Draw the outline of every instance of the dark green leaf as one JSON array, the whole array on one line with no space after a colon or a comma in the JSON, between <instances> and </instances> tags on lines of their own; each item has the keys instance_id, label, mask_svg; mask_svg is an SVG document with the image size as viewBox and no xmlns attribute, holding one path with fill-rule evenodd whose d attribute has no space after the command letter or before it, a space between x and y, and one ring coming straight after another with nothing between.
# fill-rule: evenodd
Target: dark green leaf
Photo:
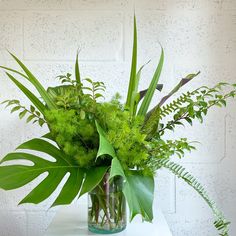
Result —
<instances>
[{"instance_id":1,"label":"dark green leaf","mask_svg":"<svg viewBox=\"0 0 236 236\"><path fill-rule=\"evenodd\" d=\"M28 123L33 119L35 118L35 115L31 115L27 118L26 122Z\"/></svg>"},{"instance_id":2,"label":"dark green leaf","mask_svg":"<svg viewBox=\"0 0 236 236\"><path fill-rule=\"evenodd\" d=\"M35 111L35 106L34 108L31 104L30 109L30 110L33 114Z\"/></svg>"},{"instance_id":3,"label":"dark green leaf","mask_svg":"<svg viewBox=\"0 0 236 236\"><path fill-rule=\"evenodd\" d=\"M11 110L11 114L12 113L20 109L21 107L22 106L17 106L15 107Z\"/></svg>"},{"instance_id":4,"label":"dark green leaf","mask_svg":"<svg viewBox=\"0 0 236 236\"><path fill-rule=\"evenodd\" d=\"M19 113L19 118L21 119L27 114L27 110L23 110L23 111Z\"/></svg>"},{"instance_id":5,"label":"dark green leaf","mask_svg":"<svg viewBox=\"0 0 236 236\"><path fill-rule=\"evenodd\" d=\"M40 118L38 121L39 125L42 127L45 122L44 120Z\"/></svg>"}]
</instances>

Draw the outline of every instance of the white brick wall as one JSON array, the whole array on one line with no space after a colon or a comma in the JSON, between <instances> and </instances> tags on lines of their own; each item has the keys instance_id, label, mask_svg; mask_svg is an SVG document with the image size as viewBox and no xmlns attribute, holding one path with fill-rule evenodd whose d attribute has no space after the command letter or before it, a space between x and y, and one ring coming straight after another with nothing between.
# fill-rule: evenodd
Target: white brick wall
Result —
<instances>
[{"instance_id":1,"label":"white brick wall","mask_svg":"<svg viewBox=\"0 0 236 236\"><path fill-rule=\"evenodd\" d=\"M0 0L0 63L11 67L15 65L5 50L8 49L18 55L35 73L45 86L57 84L54 76L72 70L75 54L78 47L82 49L80 54L82 75L91 77L105 82L108 88L106 94L109 99L118 89L124 96L128 82L132 39L132 21L133 11L135 6L138 23L139 49L139 64L152 60L144 72L141 87L146 88L159 57L160 48L158 42L162 44L165 50L166 58L162 79L166 83L164 91L168 91L183 75L201 70L201 75L186 89L191 89L203 83L211 85L223 80L235 83L236 33L236 0L230 0L50 0ZM236 235L236 189L234 181L236 177L235 167L236 117L235 102L230 102L226 109L212 111L204 125L196 123L194 127L182 130L169 137L185 136L202 142L197 151L180 161L208 188L210 193L232 223L231 230L231 235ZM174 236L215 236L216 232L212 226L212 215L205 203L199 198L197 194L166 171L161 171L157 177L156 201L161 205L165 213ZM16 206L20 199L40 180L36 180L31 184L18 190L6 192L0 190L0 236L21 236L42 235L55 213L56 209L47 210L54 197L37 206L31 205ZM0 156L3 156L23 141L37 135L43 134L43 131L18 120L17 115L11 115L1 107L0 114ZM1 72L0 100L13 98L19 95L26 104L29 103Z\"/></svg>"}]
</instances>

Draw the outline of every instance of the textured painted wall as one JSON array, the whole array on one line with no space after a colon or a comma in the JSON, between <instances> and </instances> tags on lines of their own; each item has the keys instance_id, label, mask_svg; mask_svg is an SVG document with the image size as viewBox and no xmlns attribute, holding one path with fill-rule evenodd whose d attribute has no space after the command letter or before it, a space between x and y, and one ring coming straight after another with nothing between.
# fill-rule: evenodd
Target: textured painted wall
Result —
<instances>
[{"instance_id":1,"label":"textured painted wall","mask_svg":"<svg viewBox=\"0 0 236 236\"><path fill-rule=\"evenodd\" d=\"M158 42L162 44L165 50L165 64L161 80L166 82L165 92L169 89L184 75L201 70L201 75L186 89L192 89L204 83L210 85L223 80L235 83L236 35L236 0L77 0L0 0L0 65L16 66L6 52L6 48L18 55L32 69L45 86L56 84L56 75L72 71L73 62L77 48L81 48L81 69L83 77L88 76L105 82L108 88L106 94L109 99L118 90L124 96L128 82L132 39L132 17L135 4L136 14L138 19L139 47L139 61L140 65L151 59L151 63L146 67L141 84L141 88L146 88L159 57L160 49ZM231 235L236 235L236 187L235 182L236 174L235 170L236 136L236 103L229 102L227 109L211 111L204 125L200 125L196 122L193 127L184 128L174 135L170 133L169 137L186 136L193 140L201 140L197 151L188 155L185 159L180 161L189 170L208 188L210 194L232 222ZM205 203L199 198L197 194L165 171L161 171L157 177L156 201L161 205L171 228L174 236L215 236L216 232L212 226L212 215ZM16 206L18 201L40 180L36 180L28 186L17 190L6 192L0 190L0 236L21 236L42 235L50 222L57 209L47 210L52 202L53 198L37 206L31 205ZM3 156L23 141L35 136L39 136L47 131L27 125L23 121L19 121L16 114L11 115L1 107L0 114L0 156ZM14 86L1 73L0 92L0 100L19 97L27 106L28 102ZM86 198L80 201L86 202Z\"/></svg>"}]
</instances>

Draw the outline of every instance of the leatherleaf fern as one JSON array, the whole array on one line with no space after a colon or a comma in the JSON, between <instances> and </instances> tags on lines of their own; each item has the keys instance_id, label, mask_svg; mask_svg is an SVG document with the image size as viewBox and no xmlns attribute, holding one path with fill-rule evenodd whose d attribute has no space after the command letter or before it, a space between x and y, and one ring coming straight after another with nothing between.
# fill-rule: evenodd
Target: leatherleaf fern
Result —
<instances>
[{"instance_id":1,"label":"leatherleaf fern","mask_svg":"<svg viewBox=\"0 0 236 236\"><path fill-rule=\"evenodd\" d=\"M177 85L168 93L161 98L154 107L149 109L155 92L161 93L164 85L159 83L164 62L164 50L161 46L159 59L154 73L147 88L138 89L142 71L149 62L137 68L137 35L136 20L134 16L133 48L130 78L126 101L122 102L121 96L117 92L111 100L107 100L105 95L106 85L102 82L93 80L80 74L79 61L77 52L74 73L68 73L55 77L59 81L57 86L45 88L26 66L14 55L10 54L20 67L23 72L4 66L0 66L6 73L6 77L18 87L31 103L29 107L22 104L18 98L4 101L3 104L10 108L11 113L18 114L19 118L27 117L26 122L32 122L45 128L47 132L43 137L39 137L29 140L18 146L16 150L6 155L0 162L0 188L7 190L19 188L29 183L43 174L46 175L20 203L33 203L37 204L47 199L61 185L61 190L51 206L69 204L82 195L92 191L97 188L105 195L107 190L103 185L103 179L111 183L121 177L122 181L122 190L116 200L126 198L130 211L130 221L138 214L142 215L143 220L151 222L153 218L154 178L157 171L161 168L167 168L178 177L182 179L199 193L213 211L215 218L215 225L220 235L227 236L229 223L210 198L200 183L181 166L172 162L171 158L183 158L186 153L195 150L195 142L182 138L174 140L168 138L168 130L175 131L176 126L188 124L193 125L194 120L204 121L203 119L208 113L211 108L226 106L227 100L236 96L236 85L221 82L212 87L204 86L185 92L171 100L172 96L177 94L180 89L198 76L200 72L189 74L180 79ZM107 202L95 197L94 204L91 211L91 217L98 221L99 212L104 210L101 225L106 224L111 227L111 218L116 219L115 226L119 223L121 212L114 218L115 212L106 209ZM30 86L26 86L25 82L30 83ZM49 160L46 156L51 156Z\"/></svg>"},{"instance_id":2,"label":"leatherleaf fern","mask_svg":"<svg viewBox=\"0 0 236 236\"><path fill-rule=\"evenodd\" d=\"M228 226L230 223L224 218L223 214L217 207L214 201L211 200L201 183L197 182L199 181L187 171L186 172L185 168L178 164L173 162L168 159L164 158L165 159L156 159L152 162L153 166L157 169L162 167L167 169L173 173L176 176L184 181L197 192L202 197L212 210L214 214L215 220L214 224L216 228L220 233L221 236L227 236L228 234Z\"/></svg>"}]
</instances>

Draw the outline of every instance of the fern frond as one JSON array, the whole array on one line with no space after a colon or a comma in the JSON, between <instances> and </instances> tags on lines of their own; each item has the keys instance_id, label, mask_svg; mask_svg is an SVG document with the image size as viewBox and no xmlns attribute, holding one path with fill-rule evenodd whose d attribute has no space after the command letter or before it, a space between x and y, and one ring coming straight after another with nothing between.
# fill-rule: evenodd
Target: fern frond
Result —
<instances>
[{"instance_id":1,"label":"fern frond","mask_svg":"<svg viewBox=\"0 0 236 236\"><path fill-rule=\"evenodd\" d=\"M161 119L169 115L177 110L183 105L187 103L190 98L198 94L200 89L202 89L202 87L190 92L182 93L182 95L175 100L170 103L166 105L161 107L160 112L160 117Z\"/></svg>"},{"instance_id":2,"label":"fern frond","mask_svg":"<svg viewBox=\"0 0 236 236\"><path fill-rule=\"evenodd\" d=\"M173 162L168 159L155 159L153 164L155 165L156 169L162 168L163 167L169 170L170 171L179 178L183 179L187 184L191 186L194 190L198 192L198 194L202 197L212 210L215 218L214 227L219 231L219 235L222 236L229 236L228 231L228 227L230 223L225 218L223 214L217 207L214 201L211 200L204 188L197 180L197 179L188 172L185 169L185 168L180 165Z\"/></svg>"}]
</instances>

